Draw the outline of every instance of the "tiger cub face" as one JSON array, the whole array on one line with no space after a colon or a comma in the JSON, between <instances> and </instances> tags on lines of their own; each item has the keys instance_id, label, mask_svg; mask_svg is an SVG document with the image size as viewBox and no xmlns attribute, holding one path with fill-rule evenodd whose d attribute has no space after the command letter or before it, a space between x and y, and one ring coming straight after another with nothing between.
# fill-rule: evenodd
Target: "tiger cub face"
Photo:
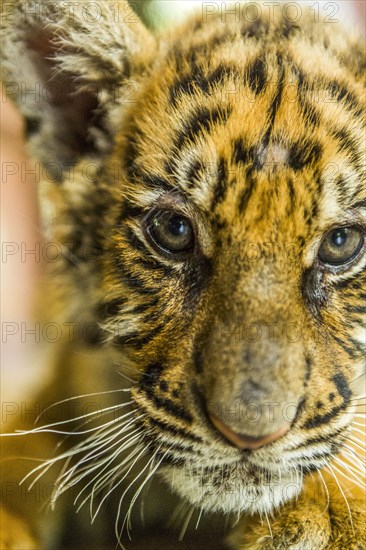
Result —
<instances>
[{"instance_id":1,"label":"tiger cub face","mask_svg":"<svg viewBox=\"0 0 366 550\"><path fill-rule=\"evenodd\" d=\"M136 20L115 22L106 3L103 8L99 37L79 15L73 31L66 28L66 13L47 12L43 22L35 19L21 31L36 52L41 49L32 41L37 25L56 36L50 42L57 69L55 78L72 79L80 88L73 104L65 92L58 114L66 102L86 109L77 121L70 117L58 136L46 146L45 135L54 134L55 118L44 120L39 112L33 144L41 143L44 163L56 154L63 173L57 184L64 199L62 238L75 240L74 253L87 268L87 284L71 265L65 265L65 277L85 288L79 308L95 316L101 328L102 344L117 347L123 360L134 364L135 374L131 390L135 422L141 440L171 487L188 501L206 510L228 512L269 510L299 493L303 475L326 465L346 440L353 411L351 383L358 374L364 352L365 251L366 203L364 129L365 122L364 53L359 42L338 29L317 23L305 12L296 24L277 15L272 21L264 12L253 19L200 15L172 35L153 38ZM93 242L101 253L91 262L84 245ZM98 166L87 184L82 174L89 161ZM127 86L133 91L133 100L126 101ZM92 95L90 84L98 86L98 94ZM70 182L69 166L76 167Z\"/></svg>"}]
</instances>

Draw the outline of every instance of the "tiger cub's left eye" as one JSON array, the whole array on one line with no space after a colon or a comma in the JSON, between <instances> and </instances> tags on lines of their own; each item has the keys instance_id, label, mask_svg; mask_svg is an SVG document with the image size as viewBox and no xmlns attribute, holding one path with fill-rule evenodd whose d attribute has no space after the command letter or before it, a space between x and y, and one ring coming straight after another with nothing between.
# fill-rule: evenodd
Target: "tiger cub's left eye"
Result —
<instances>
[{"instance_id":1,"label":"tiger cub's left eye","mask_svg":"<svg viewBox=\"0 0 366 550\"><path fill-rule=\"evenodd\" d=\"M325 264L333 266L339 266L347 263L356 258L363 247L364 239L362 231L355 227L340 227L332 230L326 235L320 247L318 255L320 260Z\"/></svg>"},{"instance_id":2,"label":"tiger cub's left eye","mask_svg":"<svg viewBox=\"0 0 366 550\"><path fill-rule=\"evenodd\" d=\"M159 211L149 220L147 229L149 235L157 246L162 249L171 253L176 253L187 252L193 248L194 242L194 233L191 222L184 216L178 213L169 211Z\"/></svg>"}]
</instances>

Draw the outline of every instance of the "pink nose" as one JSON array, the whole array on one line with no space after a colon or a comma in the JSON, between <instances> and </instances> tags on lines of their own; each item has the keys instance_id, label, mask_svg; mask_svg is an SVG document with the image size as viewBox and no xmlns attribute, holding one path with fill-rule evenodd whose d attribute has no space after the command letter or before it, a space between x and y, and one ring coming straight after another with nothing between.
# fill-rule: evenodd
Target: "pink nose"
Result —
<instances>
[{"instance_id":1,"label":"pink nose","mask_svg":"<svg viewBox=\"0 0 366 550\"><path fill-rule=\"evenodd\" d=\"M289 430L289 425L284 426L272 433L265 435L266 436L255 437L245 434L240 434L235 432L214 415L209 414L210 420L217 430L232 444L241 449L256 450L277 440Z\"/></svg>"}]
</instances>

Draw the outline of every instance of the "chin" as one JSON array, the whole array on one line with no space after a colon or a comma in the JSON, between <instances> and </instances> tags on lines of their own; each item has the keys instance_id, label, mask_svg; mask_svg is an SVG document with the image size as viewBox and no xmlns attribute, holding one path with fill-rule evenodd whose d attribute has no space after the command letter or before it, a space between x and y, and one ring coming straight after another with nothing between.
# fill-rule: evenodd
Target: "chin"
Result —
<instances>
[{"instance_id":1,"label":"chin","mask_svg":"<svg viewBox=\"0 0 366 550\"><path fill-rule=\"evenodd\" d=\"M256 513L265 514L270 513L288 501L298 496L302 490L303 476L299 470L293 469L286 473L275 473L238 462L225 466L202 468L192 461L180 466L169 465L164 467L160 472L163 478L174 492L197 508L207 512L214 512L227 514Z\"/></svg>"}]
</instances>

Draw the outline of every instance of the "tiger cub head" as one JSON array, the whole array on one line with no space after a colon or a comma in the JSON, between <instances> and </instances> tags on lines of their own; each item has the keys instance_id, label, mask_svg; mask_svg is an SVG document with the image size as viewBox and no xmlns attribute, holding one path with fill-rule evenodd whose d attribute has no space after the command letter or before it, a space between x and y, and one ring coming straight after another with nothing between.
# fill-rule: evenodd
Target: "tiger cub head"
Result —
<instances>
[{"instance_id":1,"label":"tiger cub head","mask_svg":"<svg viewBox=\"0 0 366 550\"><path fill-rule=\"evenodd\" d=\"M265 512L298 494L304 474L325 466L346 440L354 409L351 382L359 375L364 353L366 225L364 53L361 42L335 26L313 21L313 14L302 9L301 17L270 16L260 3L236 14L200 13L174 32L153 36L125 3L99 3L14 3L5 18L5 82L8 94L16 99L25 116L30 149L43 166L44 177L61 203L54 232L58 239L72 244L73 261L65 258L62 277L72 282L71 307L95 319L100 328L100 344L117 348L123 361L133 362L135 375L131 393L140 438L172 489L203 510L234 512L246 510Z\"/></svg>"}]
</instances>

